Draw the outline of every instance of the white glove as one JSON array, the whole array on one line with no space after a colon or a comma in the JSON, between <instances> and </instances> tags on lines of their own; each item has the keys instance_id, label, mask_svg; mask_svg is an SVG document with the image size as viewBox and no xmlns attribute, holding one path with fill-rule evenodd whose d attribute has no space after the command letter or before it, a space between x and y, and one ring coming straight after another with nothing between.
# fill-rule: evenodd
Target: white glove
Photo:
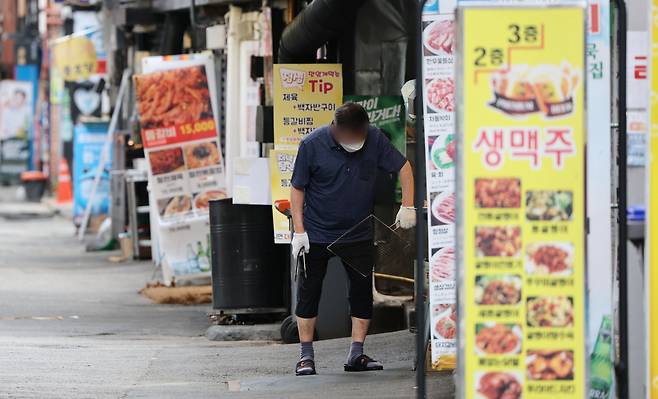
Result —
<instances>
[{"instance_id":1,"label":"white glove","mask_svg":"<svg viewBox=\"0 0 658 399\"><path fill-rule=\"evenodd\" d=\"M309 253L310 247L309 239L307 233L306 232L302 233L294 233L291 244L292 250L292 255L296 258L299 254L301 249L304 248L304 253Z\"/></svg>"},{"instance_id":2,"label":"white glove","mask_svg":"<svg viewBox=\"0 0 658 399\"><path fill-rule=\"evenodd\" d=\"M416 210L412 207L407 207L401 206L397 214L395 221L397 225L404 229L408 229L413 228L416 224Z\"/></svg>"}]
</instances>

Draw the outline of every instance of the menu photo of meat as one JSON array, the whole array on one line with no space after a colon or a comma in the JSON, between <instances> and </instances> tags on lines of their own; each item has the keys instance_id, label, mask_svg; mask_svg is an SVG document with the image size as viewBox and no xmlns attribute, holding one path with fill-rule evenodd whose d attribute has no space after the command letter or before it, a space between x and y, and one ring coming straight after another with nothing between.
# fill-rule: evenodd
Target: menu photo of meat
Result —
<instances>
[{"instance_id":1,"label":"menu photo of meat","mask_svg":"<svg viewBox=\"0 0 658 399\"><path fill-rule=\"evenodd\" d=\"M148 152L149 161L153 175L158 175L175 172L180 172L185 170L185 162L183 157L183 153L180 147L172 148Z\"/></svg>"},{"instance_id":2,"label":"menu photo of meat","mask_svg":"<svg viewBox=\"0 0 658 399\"><path fill-rule=\"evenodd\" d=\"M477 257L515 257L520 255L522 243L521 238L521 230L520 226L476 226L475 231L475 249Z\"/></svg>"},{"instance_id":3,"label":"menu photo of meat","mask_svg":"<svg viewBox=\"0 0 658 399\"><path fill-rule=\"evenodd\" d=\"M428 20L423 22L423 38L424 54L425 56L436 55L452 55L455 51L455 31L456 25L454 20L450 19L435 19L433 20Z\"/></svg>"},{"instance_id":4,"label":"menu photo of meat","mask_svg":"<svg viewBox=\"0 0 658 399\"><path fill-rule=\"evenodd\" d=\"M441 338L451 340L456 340L457 312L457 305L453 303L451 304L440 304L433 307L432 312L432 319L433 327L432 332L435 338Z\"/></svg>"},{"instance_id":5,"label":"menu photo of meat","mask_svg":"<svg viewBox=\"0 0 658 399\"><path fill-rule=\"evenodd\" d=\"M426 80L425 85L426 89L427 113L438 113L447 112L451 113L454 111L455 99L455 83L453 78L448 76L449 77L439 77L432 79Z\"/></svg>"},{"instance_id":6,"label":"menu photo of meat","mask_svg":"<svg viewBox=\"0 0 658 399\"><path fill-rule=\"evenodd\" d=\"M146 129L168 127L213 118L207 77L204 65L189 67L135 76L135 85L141 129Z\"/></svg>"},{"instance_id":7,"label":"menu photo of meat","mask_svg":"<svg viewBox=\"0 0 658 399\"><path fill-rule=\"evenodd\" d=\"M454 281L456 272L455 267L456 257L454 248L451 246L435 249L430 258L430 281L433 283L445 281Z\"/></svg>"},{"instance_id":8,"label":"menu photo of meat","mask_svg":"<svg viewBox=\"0 0 658 399\"><path fill-rule=\"evenodd\" d=\"M567 276L572 274L574 263L574 245L568 242L537 242L526 244L526 257L525 261L526 269L529 275L552 276Z\"/></svg>"},{"instance_id":9,"label":"menu photo of meat","mask_svg":"<svg viewBox=\"0 0 658 399\"><path fill-rule=\"evenodd\" d=\"M521 399L523 391L523 377L521 373L508 371L487 371L489 372L476 373L476 385L475 390L477 399Z\"/></svg>"},{"instance_id":10,"label":"menu photo of meat","mask_svg":"<svg viewBox=\"0 0 658 399\"><path fill-rule=\"evenodd\" d=\"M550 381L559 380L573 380L574 376L574 352L571 350L560 350L551 349L547 350L527 350L526 361L527 378L530 380Z\"/></svg>"},{"instance_id":11,"label":"menu photo of meat","mask_svg":"<svg viewBox=\"0 0 658 399\"><path fill-rule=\"evenodd\" d=\"M516 305L521 302L522 294L522 280L520 275L481 275L476 277L475 294L475 302L479 305Z\"/></svg>"},{"instance_id":12,"label":"menu photo of meat","mask_svg":"<svg viewBox=\"0 0 658 399\"><path fill-rule=\"evenodd\" d=\"M475 204L477 208L520 208L521 204L521 181L517 178L479 178L475 180Z\"/></svg>"},{"instance_id":13,"label":"menu photo of meat","mask_svg":"<svg viewBox=\"0 0 658 399\"><path fill-rule=\"evenodd\" d=\"M431 226L454 224L456 219L456 210L455 206L456 200L455 192L446 192L432 193L430 194L431 202Z\"/></svg>"},{"instance_id":14,"label":"menu photo of meat","mask_svg":"<svg viewBox=\"0 0 658 399\"><path fill-rule=\"evenodd\" d=\"M516 355L520 353L522 348L522 339L523 333L520 325L516 324L504 324L489 322L476 324L475 330L476 336L476 346L475 350L477 354L481 356L492 355Z\"/></svg>"}]
</instances>

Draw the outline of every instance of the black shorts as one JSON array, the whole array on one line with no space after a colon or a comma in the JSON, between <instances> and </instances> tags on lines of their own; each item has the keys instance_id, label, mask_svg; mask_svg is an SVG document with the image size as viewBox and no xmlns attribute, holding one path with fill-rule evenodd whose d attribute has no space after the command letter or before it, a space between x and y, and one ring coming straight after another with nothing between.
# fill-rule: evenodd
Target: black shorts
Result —
<instances>
[{"instance_id":1,"label":"black shorts","mask_svg":"<svg viewBox=\"0 0 658 399\"><path fill-rule=\"evenodd\" d=\"M367 272L365 276L352 267L360 265L359 269L366 270L369 266L362 265L373 265L374 251L373 243L369 240L355 243L343 244L333 251L340 254L344 249L350 256L349 262L352 266L348 265L344 260L342 262L349 280L349 300L351 316L363 319L368 319L372 318L373 298L372 288L373 278L371 270ZM327 244L317 244L311 243L310 251L306 256L306 277L300 264L297 280L298 290L297 294L296 315L303 318L317 317L323 282L326 273L329 260L335 255L327 249Z\"/></svg>"}]
</instances>

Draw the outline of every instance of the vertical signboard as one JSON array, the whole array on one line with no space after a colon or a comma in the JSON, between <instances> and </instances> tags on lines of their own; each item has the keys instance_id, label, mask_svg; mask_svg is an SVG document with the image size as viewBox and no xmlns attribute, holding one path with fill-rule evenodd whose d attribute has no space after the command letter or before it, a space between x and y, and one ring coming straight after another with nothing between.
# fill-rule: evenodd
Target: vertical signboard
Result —
<instances>
[{"instance_id":1,"label":"vertical signboard","mask_svg":"<svg viewBox=\"0 0 658 399\"><path fill-rule=\"evenodd\" d=\"M273 159L271 165L272 201L290 199L290 175L293 171L281 170L292 153L292 162L290 166L294 166L294 156L301 140L318 127L331 123L335 110L342 102L342 66L338 64L275 64L274 69L273 89L274 137L275 150L271 157L287 158L285 162ZM289 244L291 237L287 217L279 213L273 206L273 212L275 243Z\"/></svg>"},{"instance_id":2,"label":"vertical signboard","mask_svg":"<svg viewBox=\"0 0 658 399\"><path fill-rule=\"evenodd\" d=\"M583 398L586 394L586 383L585 206L585 9L578 7L493 7L459 7L460 33L459 98L463 105L459 109L458 246L460 297L460 395L465 398Z\"/></svg>"},{"instance_id":3,"label":"vertical signboard","mask_svg":"<svg viewBox=\"0 0 658 399\"><path fill-rule=\"evenodd\" d=\"M612 324L613 302L613 233L611 204L612 172L612 149L610 129L611 119L611 98L610 29L610 2L591 0L588 3L586 48L587 132L587 164L596 166L588 169L587 184L587 212L589 223L589 232L587 239L589 272L587 273L588 301L587 335L591 372L589 380L588 399L608 399L612 388L613 377Z\"/></svg>"},{"instance_id":4,"label":"vertical signboard","mask_svg":"<svg viewBox=\"0 0 658 399\"><path fill-rule=\"evenodd\" d=\"M209 271L208 242L208 209L210 200L226 198L226 182L212 97L213 87L209 85L209 76L215 72L204 64L177 68L135 76L136 102L140 118L141 134L149 169L149 181L152 224L157 240L154 250L162 263L164 278L166 282L187 274L205 273Z\"/></svg>"},{"instance_id":5,"label":"vertical signboard","mask_svg":"<svg viewBox=\"0 0 658 399\"><path fill-rule=\"evenodd\" d=\"M454 117L455 99L454 60L455 42L454 1L428 1L423 10L423 33L422 37L423 65L423 94L426 170L426 182L427 202L429 206L427 225L428 229L428 250L430 266L429 287L431 346L431 360L433 369L450 369L455 367L456 359L456 310L455 229L455 128Z\"/></svg>"},{"instance_id":6,"label":"vertical signboard","mask_svg":"<svg viewBox=\"0 0 658 399\"><path fill-rule=\"evenodd\" d=\"M651 88L649 109L650 115L650 131L648 147L647 167L648 177L648 199L647 203L648 217L646 255L645 281L647 326L646 334L648 347L647 356L648 367L647 398L652 399L658 399L658 255L658 213L656 205L658 201L658 54L654 49L651 53ZM654 48L658 43L658 18L654 17L658 14L658 0L652 0L651 23L651 44L650 48Z\"/></svg>"}]
</instances>

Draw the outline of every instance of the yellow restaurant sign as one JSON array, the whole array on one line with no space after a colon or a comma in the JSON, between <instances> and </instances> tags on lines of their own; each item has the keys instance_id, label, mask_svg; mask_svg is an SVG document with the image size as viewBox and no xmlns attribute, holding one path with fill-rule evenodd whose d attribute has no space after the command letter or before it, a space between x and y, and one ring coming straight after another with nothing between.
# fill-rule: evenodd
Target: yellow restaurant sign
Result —
<instances>
[{"instance_id":1,"label":"yellow restaurant sign","mask_svg":"<svg viewBox=\"0 0 658 399\"><path fill-rule=\"evenodd\" d=\"M460 396L464 398L562 398L584 398L586 393L585 306L585 99L584 95L585 9L578 7L459 7L461 64L458 68L461 107L458 116L460 163L458 180L458 240L460 287Z\"/></svg>"},{"instance_id":2,"label":"yellow restaurant sign","mask_svg":"<svg viewBox=\"0 0 658 399\"><path fill-rule=\"evenodd\" d=\"M85 79L96 73L97 67L97 63L96 50L92 41L85 35L79 36L68 36L54 41L52 46L54 66L57 68L62 78L66 81L73 81Z\"/></svg>"},{"instance_id":3,"label":"yellow restaurant sign","mask_svg":"<svg viewBox=\"0 0 658 399\"><path fill-rule=\"evenodd\" d=\"M334 112L337 106L342 104L342 66L338 64L275 64L274 69L273 89L274 93L274 132L276 149L297 149L299 142L317 127L328 124L332 121Z\"/></svg>"},{"instance_id":4,"label":"yellow restaurant sign","mask_svg":"<svg viewBox=\"0 0 658 399\"><path fill-rule=\"evenodd\" d=\"M342 102L342 66L338 64L275 64L273 81L274 131L275 150L270 153L272 201L290 199L290 181L298 146L302 139L318 127L331 123L335 110ZM273 208L275 243L290 243L291 236L287 218Z\"/></svg>"},{"instance_id":5,"label":"yellow restaurant sign","mask_svg":"<svg viewBox=\"0 0 658 399\"><path fill-rule=\"evenodd\" d=\"M657 212L658 196L658 54L656 50L658 43L658 0L652 0L651 37L651 45L652 51L651 60L650 135L647 149L648 153L647 161L648 165L648 200L647 204L648 210L648 243L646 247L647 254L646 280L647 309L645 313L648 317L647 324L647 340L649 347L647 356L648 362L648 399L658 399L658 254L658 216Z\"/></svg>"}]
</instances>

